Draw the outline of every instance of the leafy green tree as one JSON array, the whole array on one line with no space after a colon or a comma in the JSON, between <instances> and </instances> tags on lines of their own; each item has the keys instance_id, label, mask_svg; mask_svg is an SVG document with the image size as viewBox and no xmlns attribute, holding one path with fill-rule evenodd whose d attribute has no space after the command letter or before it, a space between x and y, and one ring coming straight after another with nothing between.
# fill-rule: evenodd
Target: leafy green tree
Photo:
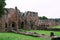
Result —
<instances>
[{"instance_id":1,"label":"leafy green tree","mask_svg":"<svg viewBox=\"0 0 60 40\"><path fill-rule=\"evenodd\" d=\"M40 19L49 19L47 17L43 16L41 17L38 18Z\"/></svg>"},{"instance_id":2,"label":"leafy green tree","mask_svg":"<svg viewBox=\"0 0 60 40\"><path fill-rule=\"evenodd\" d=\"M47 17L43 16L42 19L49 19Z\"/></svg>"},{"instance_id":3,"label":"leafy green tree","mask_svg":"<svg viewBox=\"0 0 60 40\"><path fill-rule=\"evenodd\" d=\"M6 4L5 1L6 0L0 0L0 18L4 13L5 8L4 8Z\"/></svg>"},{"instance_id":4,"label":"leafy green tree","mask_svg":"<svg viewBox=\"0 0 60 40\"><path fill-rule=\"evenodd\" d=\"M42 17L39 17L39 19L42 19Z\"/></svg>"}]
</instances>

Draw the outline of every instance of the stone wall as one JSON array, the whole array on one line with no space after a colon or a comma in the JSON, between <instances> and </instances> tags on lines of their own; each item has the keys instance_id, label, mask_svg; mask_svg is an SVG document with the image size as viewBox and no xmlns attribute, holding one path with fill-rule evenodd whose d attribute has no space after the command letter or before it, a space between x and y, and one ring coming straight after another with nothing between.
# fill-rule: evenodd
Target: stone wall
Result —
<instances>
[{"instance_id":1,"label":"stone wall","mask_svg":"<svg viewBox=\"0 0 60 40\"><path fill-rule=\"evenodd\" d=\"M28 11L23 13L18 10L16 6L15 9L11 8L6 8L5 13L6 14L2 16L0 20L1 27L1 31L4 32L5 31L9 31L16 30L16 32L19 28L28 30L32 29L36 29L36 28L38 25L38 19L39 21L38 17L38 13L36 12Z\"/></svg>"},{"instance_id":2,"label":"stone wall","mask_svg":"<svg viewBox=\"0 0 60 40\"><path fill-rule=\"evenodd\" d=\"M24 29L36 29L36 28L38 25L38 19L39 21L38 17L38 13L36 12L34 12L28 11L24 13L23 18Z\"/></svg>"},{"instance_id":3,"label":"stone wall","mask_svg":"<svg viewBox=\"0 0 60 40\"><path fill-rule=\"evenodd\" d=\"M0 30L3 31L10 31L14 30L18 31L18 29L21 29L32 30L30 29L34 30L42 28L50 27L51 26L55 26L56 24L57 23L53 20L39 20L38 17L38 13L36 12L31 11L23 12L19 12L21 11L17 9L17 7L14 8L16 9L10 8L6 8L5 12L5 16L4 14L0 19Z\"/></svg>"},{"instance_id":4,"label":"stone wall","mask_svg":"<svg viewBox=\"0 0 60 40\"><path fill-rule=\"evenodd\" d=\"M48 27L52 27L57 25L57 24L54 20L46 19L44 20L39 20L39 25L38 29L46 29Z\"/></svg>"}]
</instances>

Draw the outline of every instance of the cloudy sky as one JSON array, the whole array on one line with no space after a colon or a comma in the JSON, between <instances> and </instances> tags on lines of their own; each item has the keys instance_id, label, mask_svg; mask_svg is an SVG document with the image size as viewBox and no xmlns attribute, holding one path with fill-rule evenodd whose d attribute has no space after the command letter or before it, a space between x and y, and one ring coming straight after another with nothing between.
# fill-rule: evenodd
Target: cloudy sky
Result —
<instances>
[{"instance_id":1,"label":"cloudy sky","mask_svg":"<svg viewBox=\"0 0 60 40\"><path fill-rule=\"evenodd\" d=\"M38 16L45 16L49 18L60 18L60 0L6 0L6 4L8 4L4 7L9 8L14 8L16 5L21 12L29 11L33 11L38 12Z\"/></svg>"}]
</instances>

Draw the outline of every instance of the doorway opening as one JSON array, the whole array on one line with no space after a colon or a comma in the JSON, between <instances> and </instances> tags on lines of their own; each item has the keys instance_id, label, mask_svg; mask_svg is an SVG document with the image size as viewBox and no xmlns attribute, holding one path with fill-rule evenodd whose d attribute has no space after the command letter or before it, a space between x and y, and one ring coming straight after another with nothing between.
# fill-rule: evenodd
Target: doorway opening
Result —
<instances>
[{"instance_id":1,"label":"doorway opening","mask_svg":"<svg viewBox=\"0 0 60 40\"><path fill-rule=\"evenodd\" d=\"M23 29L24 25L24 21L23 23L22 21L20 29Z\"/></svg>"},{"instance_id":2,"label":"doorway opening","mask_svg":"<svg viewBox=\"0 0 60 40\"><path fill-rule=\"evenodd\" d=\"M12 22L12 30L16 30L16 23L14 22Z\"/></svg>"}]
</instances>

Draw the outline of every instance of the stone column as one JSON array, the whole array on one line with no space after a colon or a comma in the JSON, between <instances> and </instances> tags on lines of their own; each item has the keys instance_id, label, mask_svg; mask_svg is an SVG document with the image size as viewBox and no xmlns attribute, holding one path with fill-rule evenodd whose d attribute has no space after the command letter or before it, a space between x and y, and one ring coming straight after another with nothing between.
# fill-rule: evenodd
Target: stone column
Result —
<instances>
[{"instance_id":1,"label":"stone column","mask_svg":"<svg viewBox=\"0 0 60 40\"><path fill-rule=\"evenodd\" d=\"M11 28L11 21L9 22L7 22L7 31L12 31Z\"/></svg>"},{"instance_id":2,"label":"stone column","mask_svg":"<svg viewBox=\"0 0 60 40\"><path fill-rule=\"evenodd\" d=\"M3 21L2 26L2 32L5 32L5 23Z\"/></svg>"},{"instance_id":3,"label":"stone column","mask_svg":"<svg viewBox=\"0 0 60 40\"><path fill-rule=\"evenodd\" d=\"M18 21L15 22L16 24L15 28L17 32L18 30Z\"/></svg>"},{"instance_id":4,"label":"stone column","mask_svg":"<svg viewBox=\"0 0 60 40\"><path fill-rule=\"evenodd\" d=\"M5 30L5 21L2 17L2 27L1 28L3 29L1 29L3 33Z\"/></svg>"}]
</instances>

